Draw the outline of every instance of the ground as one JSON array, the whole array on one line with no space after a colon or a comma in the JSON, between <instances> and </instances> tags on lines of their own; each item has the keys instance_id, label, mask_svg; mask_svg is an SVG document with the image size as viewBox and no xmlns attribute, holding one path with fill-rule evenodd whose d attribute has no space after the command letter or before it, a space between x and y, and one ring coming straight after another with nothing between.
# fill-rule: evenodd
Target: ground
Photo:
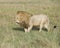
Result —
<instances>
[{"instance_id":1,"label":"ground","mask_svg":"<svg viewBox=\"0 0 60 48\"><path fill-rule=\"evenodd\" d=\"M60 48L60 0L45 0L47 1L43 0L26 0L28 1L24 0L19 1L21 0L19 0L15 1L17 0L0 0L0 48ZM25 33L23 29L21 28L20 27L20 26L15 23L15 16L17 11L26 11L33 14L44 14L48 15L48 16L50 20L50 24L51 30L49 32L42 30L44 31L40 32L36 29L34 31L34 29L30 31L32 32L28 33ZM54 30L53 27L55 24L56 26L56 27Z\"/></svg>"}]
</instances>

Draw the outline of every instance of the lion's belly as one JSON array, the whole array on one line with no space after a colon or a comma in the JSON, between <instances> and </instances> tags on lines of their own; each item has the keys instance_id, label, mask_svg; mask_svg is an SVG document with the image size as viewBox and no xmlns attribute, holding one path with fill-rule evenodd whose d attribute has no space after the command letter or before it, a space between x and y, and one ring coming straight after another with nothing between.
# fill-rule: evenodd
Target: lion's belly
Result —
<instances>
[{"instance_id":1,"label":"lion's belly","mask_svg":"<svg viewBox=\"0 0 60 48\"><path fill-rule=\"evenodd\" d=\"M40 25L40 20L34 20L33 22L33 26L37 26Z\"/></svg>"}]
</instances>

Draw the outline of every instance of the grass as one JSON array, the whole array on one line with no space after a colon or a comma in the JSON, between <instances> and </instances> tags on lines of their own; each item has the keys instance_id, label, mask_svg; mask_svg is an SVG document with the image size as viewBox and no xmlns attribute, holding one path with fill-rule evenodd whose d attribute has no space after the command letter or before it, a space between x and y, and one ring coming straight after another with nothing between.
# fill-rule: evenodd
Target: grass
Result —
<instances>
[{"instance_id":1,"label":"grass","mask_svg":"<svg viewBox=\"0 0 60 48\"><path fill-rule=\"evenodd\" d=\"M46 0L48 1L42 0L35 0L37 1L33 0L34 1L30 0L27 0L27 3L25 0L19 1L20 0L16 1L12 0L8 1L7 0L5 1L1 0L0 2L2 1L3 2L7 2L5 3L0 3L0 44L0 48L60 48L60 0ZM16 13L18 10L25 11L29 12L33 14L47 14L50 20L51 31L49 32L46 31L38 32L38 30L33 30L29 33L24 33L24 30L19 27L21 26L17 25L16 25L15 21L15 17ZM55 25L58 27L53 30L53 26ZM9 2L14 2L12 4ZM17 2L22 2L20 3L15 3Z\"/></svg>"}]
</instances>

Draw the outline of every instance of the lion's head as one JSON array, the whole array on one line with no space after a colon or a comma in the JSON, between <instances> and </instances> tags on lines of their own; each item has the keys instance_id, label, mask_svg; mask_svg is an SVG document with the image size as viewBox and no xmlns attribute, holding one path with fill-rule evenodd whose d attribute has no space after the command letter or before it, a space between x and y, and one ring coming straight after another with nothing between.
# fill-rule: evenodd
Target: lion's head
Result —
<instances>
[{"instance_id":1,"label":"lion's head","mask_svg":"<svg viewBox=\"0 0 60 48\"><path fill-rule=\"evenodd\" d=\"M33 15L29 13L24 11L18 11L16 17L16 23L20 24L19 25L24 27L27 28L29 23L29 18Z\"/></svg>"}]
</instances>

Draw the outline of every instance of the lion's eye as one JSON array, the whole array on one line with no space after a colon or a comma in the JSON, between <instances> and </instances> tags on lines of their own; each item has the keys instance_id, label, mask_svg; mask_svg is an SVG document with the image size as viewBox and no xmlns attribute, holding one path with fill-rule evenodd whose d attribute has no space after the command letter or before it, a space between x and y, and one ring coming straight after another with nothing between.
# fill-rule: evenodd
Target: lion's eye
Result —
<instances>
[{"instance_id":1,"label":"lion's eye","mask_svg":"<svg viewBox=\"0 0 60 48\"><path fill-rule=\"evenodd\" d=\"M18 20L18 17L17 18Z\"/></svg>"}]
</instances>

